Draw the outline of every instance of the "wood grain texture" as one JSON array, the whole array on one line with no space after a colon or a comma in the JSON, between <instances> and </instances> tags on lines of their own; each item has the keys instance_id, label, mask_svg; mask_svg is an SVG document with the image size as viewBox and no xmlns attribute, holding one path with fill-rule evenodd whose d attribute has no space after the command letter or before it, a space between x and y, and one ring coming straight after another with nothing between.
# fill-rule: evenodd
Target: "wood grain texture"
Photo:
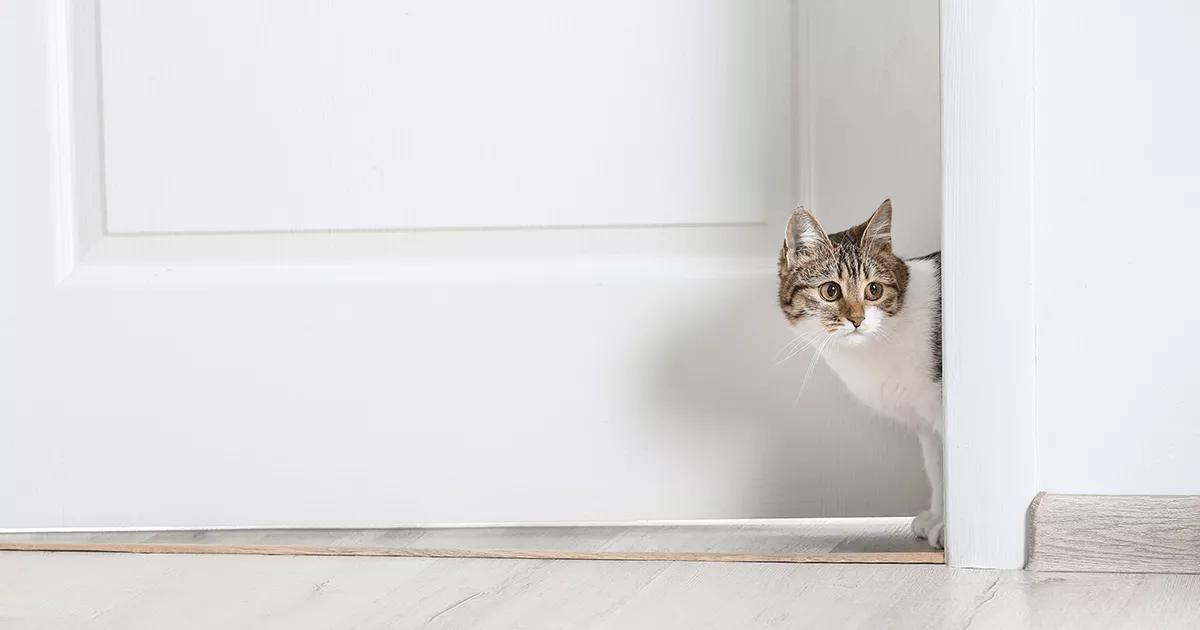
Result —
<instances>
[{"instance_id":1,"label":"wood grain texture","mask_svg":"<svg viewBox=\"0 0 1200 630\"><path fill-rule=\"evenodd\" d=\"M1200 496L1098 495L1043 494L1036 498L1029 510L1028 569L1040 571L1072 571L1140 573L1200 573Z\"/></svg>"},{"instance_id":2,"label":"wood grain texture","mask_svg":"<svg viewBox=\"0 0 1200 630\"><path fill-rule=\"evenodd\" d=\"M322 629L333 628L554 629L733 628L748 630L798 628L986 629L1041 628L1200 628L1200 576L1063 573L983 570L961 571L935 565L880 565L580 562L524 560L10 552L0 556L0 627L143 630L206 628Z\"/></svg>"},{"instance_id":3,"label":"wood grain texture","mask_svg":"<svg viewBox=\"0 0 1200 630\"><path fill-rule=\"evenodd\" d=\"M352 556L430 558L468 558L568 560L717 562L862 564L871 563L906 564L938 564L945 561L941 551L786 554L663 552L532 550L526 549L451 549L383 547L323 547L300 545L237 545L122 543L0 542L0 551L85 552L153 554L322 556Z\"/></svg>"}]
</instances>

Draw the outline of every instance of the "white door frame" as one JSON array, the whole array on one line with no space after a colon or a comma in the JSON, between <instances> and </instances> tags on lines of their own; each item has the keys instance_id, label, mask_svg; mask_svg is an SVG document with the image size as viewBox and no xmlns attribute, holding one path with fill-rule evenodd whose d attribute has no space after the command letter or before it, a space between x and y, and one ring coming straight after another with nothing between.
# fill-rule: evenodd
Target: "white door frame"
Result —
<instances>
[{"instance_id":1,"label":"white door frame","mask_svg":"<svg viewBox=\"0 0 1200 630\"><path fill-rule=\"evenodd\" d=\"M1031 205L1033 153L1033 55L1034 9L1032 0L943 0L942 5L944 346L948 554L949 565L961 567L1021 568L1025 561L1025 513L1038 487L1035 390L1035 339Z\"/></svg>"}]
</instances>

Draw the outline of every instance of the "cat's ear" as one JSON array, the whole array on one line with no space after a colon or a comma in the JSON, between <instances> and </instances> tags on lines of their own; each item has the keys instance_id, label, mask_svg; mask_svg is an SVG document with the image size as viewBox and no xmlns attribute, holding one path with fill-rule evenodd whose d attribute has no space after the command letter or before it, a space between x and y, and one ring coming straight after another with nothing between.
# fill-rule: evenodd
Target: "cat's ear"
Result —
<instances>
[{"instance_id":1,"label":"cat's ear","mask_svg":"<svg viewBox=\"0 0 1200 630\"><path fill-rule=\"evenodd\" d=\"M805 208L799 208L794 211L789 219L785 233L785 242L787 262L790 266L795 267L805 261L814 258L823 252L832 252L832 245L827 235L814 215Z\"/></svg>"},{"instance_id":2,"label":"cat's ear","mask_svg":"<svg viewBox=\"0 0 1200 630\"><path fill-rule=\"evenodd\" d=\"M891 230L892 224L892 205L890 199L885 199L866 223L862 225L862 231L859 242L860 249L872 251L892 252L892 246Z\"/></svg>"}]
</instances>

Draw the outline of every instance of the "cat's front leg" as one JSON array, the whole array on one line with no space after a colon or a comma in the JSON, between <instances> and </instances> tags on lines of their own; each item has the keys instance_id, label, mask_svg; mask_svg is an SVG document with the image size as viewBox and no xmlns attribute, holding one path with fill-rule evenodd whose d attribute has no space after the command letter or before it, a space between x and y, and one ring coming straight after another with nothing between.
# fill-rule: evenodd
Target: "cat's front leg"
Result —
<instances>
[{"instance_id":1,"label":"cat's front leg","mask_svg":"<svg viewBox=\"0 0 1200 630\"><path fill-rule=\"evenodd\" d=\"M943 450L941 436L930 430L923 430L918 433L921 446L925 469L931 489L930 509L921 512L912 520L912 530L920 538L926 539L934 548L942 548L945 536L944 527L943 468L942 464Z\"/></svg>"}]
</instances>

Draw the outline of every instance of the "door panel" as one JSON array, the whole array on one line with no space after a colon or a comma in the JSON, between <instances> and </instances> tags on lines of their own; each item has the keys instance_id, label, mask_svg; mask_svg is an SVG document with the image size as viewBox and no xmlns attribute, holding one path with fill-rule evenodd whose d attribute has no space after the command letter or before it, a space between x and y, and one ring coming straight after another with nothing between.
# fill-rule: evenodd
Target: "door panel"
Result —
<instances>
[{"instance_id":1,"label":"door panel","mask_svg":"<svg viewBox=\"0 0 1200 630\"><path fill-rule=\"evenodd\" d=\"M564 3L551 0L407 0L358 0L342 3L224 0L212 2L109 0L103 3L100 36L108 229L111 233L526 226L756 223L788 187L787 113L773 103L786 97L786 78L773 73L768 55L786 32L771 23L781 11L779 3L728 0Z\"/></svg>"},{"instance_id":2,"label":"door panel","mask_svg":"<svg viewBox=\"0 0 1200 630\"><path fill-rule=\"evenodd\" d=\"M904 513L921 501L920 472L891 465L913 455L906 437L886 425L844 420L853 405L830 374L817 370L800 404L801 361L776 364L788 336L774 305L774 254L783 220L795 200L791 13L785 0L621 3L360 2L329 4L269 2L29 2L12 2L0 39L0 68L13 97L0 100L1 160L0 288L13 299L1 308L0 401L10 433L0 444L1 526L367 525L406 522L565 521Z\"/></svg>"}]
</instances>

